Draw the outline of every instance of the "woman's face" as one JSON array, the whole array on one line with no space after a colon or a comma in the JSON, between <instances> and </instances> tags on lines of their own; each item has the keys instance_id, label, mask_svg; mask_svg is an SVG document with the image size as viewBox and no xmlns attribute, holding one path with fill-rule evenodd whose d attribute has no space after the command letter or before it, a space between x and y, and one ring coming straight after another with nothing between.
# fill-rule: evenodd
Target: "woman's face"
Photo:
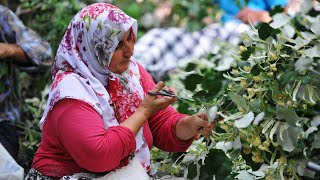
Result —
<instances>
[{"instance_id":1,"label":"woman's face","mask_svg":"<svg viewBox=\"0 0 320 180\"><path fill-rule=\"evenodd\" d=\"M130 59L133 54L134 48L134 40L133 35L131 30L128 30L123 36L121 40L116 48L114 52L109 66L109 70L114 73L120 74L127 70L129 66L130 63Z\"/></svg>"}]
</instances>

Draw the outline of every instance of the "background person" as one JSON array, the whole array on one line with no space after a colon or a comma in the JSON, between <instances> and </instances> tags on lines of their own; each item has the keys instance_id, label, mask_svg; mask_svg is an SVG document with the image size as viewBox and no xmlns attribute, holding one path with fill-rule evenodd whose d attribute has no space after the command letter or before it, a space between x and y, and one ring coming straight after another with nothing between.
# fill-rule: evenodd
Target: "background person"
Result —
<instances>
[{"instance_id":1,"label":"background person","mask_svg":"<svg viewBox=\"0 0 320 180\"><path fill-rule=\"evenodd\" d=\"M20 19L9 9L4 6L0 5L0 78L1 82L0 87L0 141L1 143L14 159L16 159L18 155L19 145L19 140L17 131L15 125L21 118L21 106L23 103L21 97L19 88L18 75L19 70L21 70L34 74L48 67L52 64L52 51L48 42L42 39L33 31L24 25Z\"/></svg>"},{"instance_id":2,"label":"background person","mask_svg":"<svg viewBox=\"0 0 320 180\"><path fill-rule=\"evenodd\" d=\"M244 0L240 0L237 4L235 0L214 0L214 4L215 2L220 8L223 12L221 19L222 22L236 21L236 22L248 24L250 18L250 21L254 24L261 22L265 22L267 23L271 21L271 17L269 13L275 6L279 6L286 7L288 3L288 0L249 0L247 4L246 4Z\"/></svg>"}]
</instances>

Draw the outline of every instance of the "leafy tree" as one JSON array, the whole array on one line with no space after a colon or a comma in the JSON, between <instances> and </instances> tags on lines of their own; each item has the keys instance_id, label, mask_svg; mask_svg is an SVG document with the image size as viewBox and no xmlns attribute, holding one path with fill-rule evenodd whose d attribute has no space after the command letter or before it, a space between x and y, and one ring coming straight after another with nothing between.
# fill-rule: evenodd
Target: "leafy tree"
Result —
<instances>
[{"instance_id":1,"label":"leafy tree","mask_svg":"<svg viewBox=\"0 0 320 180\"><path fill-rule=\"evenodd\" d=\"M282 13L273 15L273 20L270 24L262 23L255 27L251 26L253 31L242 33L243 44L232 51L224 51L209 55L206 60L201 60L188 65L186 69L189 73L172 75L171 83L181 84L190 92L189 97L193 101L181 101L178 108L187 112L207 109L209 116L211 107L218 107L218 126L212 137L199 139L192 149L186 156L191 161L185 161L189 170L201 167L198 171L188 171L187 176L191 179L198 177L202 179L228 179L228 176L221 176L219 172L215 172L216 168L225 166L226 159L213 158L216 148L225 151L225 157L231 161L232 170L229 171L232 178L243 179L263 178L268 179L299 179L305 178L318 179L320 174L307 169L306 164L310 161L320 164L319 149L320 134L318 130L320 119L319 103L320 97L320 85L318 81L320 66L319 42L320 38L319 12L312 9L302 9L302 13L292 17ZM217 71L217 61L223 61L224 55L231 55L234 60L228 71ZM212 160L215 164L208 167Z\"/></svg>"}]
</instances>

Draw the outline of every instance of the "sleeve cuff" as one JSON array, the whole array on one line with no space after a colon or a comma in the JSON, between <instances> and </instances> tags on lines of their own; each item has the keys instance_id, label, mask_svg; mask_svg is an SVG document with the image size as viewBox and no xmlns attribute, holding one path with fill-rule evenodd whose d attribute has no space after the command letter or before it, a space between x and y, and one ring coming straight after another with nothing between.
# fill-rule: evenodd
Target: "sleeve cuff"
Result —
<instances>
[{"instance_id":1,"label":"sleeve cuff","mask_svg":"<svg viewBox=\"0 0 320 180\"><path fill-rule=\"evenodd\" d=\"M128 128L123 126L114 126L109 128L109 131L114 131L122 142L123 150L123 154L122 158L124 158L130 155L136 148L136 142L134 133Z\"/></svg>"},{"instance_id":2,"label":"sleeve cuff","mask_svg":"<svg viewBox=\"0 0 320 180\"><path fill-rule=\"evenodd\" d=\"M182 117L175 119L173 123L172 122L171 130L173 135L174 133L174 136L172 136L177 143L177 150L180 151L186 151L190 145L191 145L193 141L197 136L197 133L195 136L188 140L183 140L179 139L176 135L175 128L176 130L176 126L179 120L183 119L181 118L188 116L185 114L181 114L180 116Z\"/></svg>"}]
</instances>

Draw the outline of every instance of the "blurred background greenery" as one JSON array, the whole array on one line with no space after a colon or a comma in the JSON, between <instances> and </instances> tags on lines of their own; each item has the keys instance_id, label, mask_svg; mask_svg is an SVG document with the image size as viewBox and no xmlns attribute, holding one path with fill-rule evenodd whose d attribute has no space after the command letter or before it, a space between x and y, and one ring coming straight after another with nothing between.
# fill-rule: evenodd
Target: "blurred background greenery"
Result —
<instances>
[{"instance_id":1,"label":"blurred background greenery","mask_svg":"<svg viewBox=\"0 0 320 180\"><path fill-rule=\"evenodd\" d=\"M117 6L129 15L138 20L139 28L138 38L148 30L155 27L181 26L185 26L191 30L196 30L205 26L205 19L209 18L212 20L206 20L211 22L216 20L219 13L218 12L217 7L213 7L212 0L164 0L109 0L103 1L95 0L68 0L64 1L54 0L27 0L13 1L1 0L3 4L9 6L26 24L37 32L50 42L55 52L67 26L73 16L82 8L89 4L97 2L106 2L111 3Z\"/></svg>"}]
</instances>

